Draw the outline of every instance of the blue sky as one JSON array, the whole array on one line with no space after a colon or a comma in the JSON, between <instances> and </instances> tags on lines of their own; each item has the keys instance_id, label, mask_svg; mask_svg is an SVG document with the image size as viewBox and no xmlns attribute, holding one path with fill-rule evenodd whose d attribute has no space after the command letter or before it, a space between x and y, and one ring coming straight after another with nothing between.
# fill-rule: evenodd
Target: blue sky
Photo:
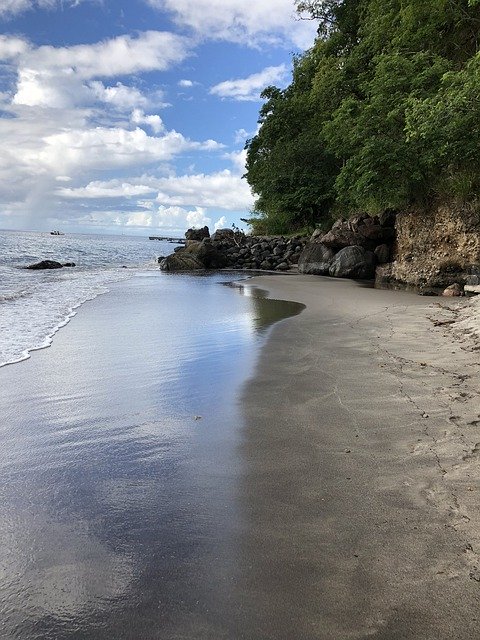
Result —
<instances>
[{"instance_id":1,"label":"blue sky","mask_svg":"<svg viewBox=\"0 0 480 640\"><path fill-rule=\"evenodd\" d=\"M313 22L295 20L293 0L257 0L256 4L239 0L19 0L0 0L0 228L146 234L157 232L179 235L189 226L241 226L254 200L242 175L244 171L244 142L256 131L261 89L268 84L284 86L289 82L292 54L311 46L316 31Z\"/></svg>"}]
</instances>

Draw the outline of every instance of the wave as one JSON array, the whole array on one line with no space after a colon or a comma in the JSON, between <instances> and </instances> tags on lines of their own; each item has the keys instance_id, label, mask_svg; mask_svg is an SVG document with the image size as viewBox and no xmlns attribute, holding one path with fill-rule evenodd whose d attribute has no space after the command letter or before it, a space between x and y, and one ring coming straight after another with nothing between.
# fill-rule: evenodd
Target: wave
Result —
<instances>
[{"instance_id":1,"label":"wave","mask_svg":"<svg viewBox=\"0 0 480 640\"><path fill-rule=\"evenodd\" d=\"M67 278L54 279L37 283L35 289L2 294L2 312L0 316L0 334L2 338L0 349L0 367L17 363L29 358L31 352L49 347L56 333L76 315L76 310L85 303L109 291L109 284L133 277L138 270L111 270L107 271L93 271L76 273Z\"/></svg>"}]
</instances>

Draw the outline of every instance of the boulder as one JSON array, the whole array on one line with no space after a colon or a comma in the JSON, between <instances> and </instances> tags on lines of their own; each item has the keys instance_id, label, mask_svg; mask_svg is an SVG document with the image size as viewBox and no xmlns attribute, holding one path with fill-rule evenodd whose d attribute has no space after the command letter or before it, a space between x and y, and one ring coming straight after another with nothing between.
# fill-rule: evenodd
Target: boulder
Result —
<instances>
[{"instance_id":1,"label":"boulder","mask_svg":"<svg viewBox=\"0 0 480 640\"><path fill-rule=\"evenodd\" d=\"M190 228L186 231L185 236L186 240L193 240L200 241L205 238L209 238L210 234L208 226L204 226L203 228L199 229Z\"/></svg>"},{"instance_id":2,"label":"boulder","mask_svg":"<svg viewBox=\"0 0 480 640\"><path fill-rule=\"evenodd\" d=\"M190 241L187 246L183 249L182 253L184 253L193 256L201 262L205 268L212 268L212 269L224 267L226 262L225 255L217 250L209 238L206 238L202 241Z\"/></svg>"},{"instance_id":3,"label":"boulder","mask_svg":"<svg viewBox=\"0 0 480 640\"><path fill-rule=\"evenodd\" d=\"M176 252L168 256L161 261L160 266L161 270L170 272L177 271L184 271L201 270L205 269L204 265L198 258L191 254L181 251L183 252Z\"/></svg>"},{"instance_id":4,"label":"boulder","mask_svg":"<svg viewBox=\"0 0 480 640\"><path fill-rule=\"evenodd\" d=\"M366 251L362 246L349 246L338 252L333 259L329 270L329 274L334 277L368 279L374 278L375 272L375 257L372 251Z\"/></svg>"},{"instance_id":5,"label":"boulder","mask_svg":"<svg viewBox=\"0 0 480 640\"><path fill-rule=\"evenodd\" d=\"M333 250L319 242L310 242L305 247L299 256L298 267L300 273L318 275L328 275L330 266L334 256Z\"/></svg>"},{"instance_id":6,"label":"boulder","mask_svg":"<svg viewBox=\"0 0 480 640\"><path fill-rule=\"evenodd\" d=\"M210 238L214 241L229 240L233 240L235 233L232 229L220 229L216 231L215 232Z\"/></svg>"},{"instance_id":7,"label":"boulder","mask_svg":"<svg viewBox=\"0 0 480 640\"><path fill-rule=\"evenodd\" d=\"M468 285L468 284L464 286L465 295L470 296L476 295L480 295L480 284L476 285Z\"/></svg>"},{"instance_id":8,"label":"boulder","mask_svg":"<svg viewBox=\"0 0 480 640\"><path fill-rule=\"evenodd\" d=\"M44 260L37 263L26 266L25 268L31 270L38 270L55 269L59 269L63 267L61 263L51 260Z\"/></svg>"},{"instance_id":9,"label":"boulder","mask_svg":"<svg viewBox=\"0 0 480 640\"><path fill-rule=\"evenodd\" d=\"M395 236L395 230L391 227L385 227L381 225L377 218L373 218L364 215L357 216L348 221L342 220L337 220L328 233L321 237L321 242L328 247L337 250L350 246L361 246L369 250L374 250L376 246L392 242Z\"/></svg>"},{"instance_id":10,"label":"boulder","mask_svg":"<svg viewBox=\"0 0 480 640\"><path fill-rule=\"evenodd\" d=\"M442 294L442 296L449 297L459 297L463 295L463 290L462 286L458 283L453 283L453 284L445 288L445 289Z\"/></svg>"},{"instance_id":11,"label":"boulder","mask_svg":"<svg viewBox=\"0 0 480 640\"><path fill-rule=\"evenodd\" d=\"M64 267L74 267L77 265L73 262L68 262L61 265Z\"/></svg>"}]
</instances>

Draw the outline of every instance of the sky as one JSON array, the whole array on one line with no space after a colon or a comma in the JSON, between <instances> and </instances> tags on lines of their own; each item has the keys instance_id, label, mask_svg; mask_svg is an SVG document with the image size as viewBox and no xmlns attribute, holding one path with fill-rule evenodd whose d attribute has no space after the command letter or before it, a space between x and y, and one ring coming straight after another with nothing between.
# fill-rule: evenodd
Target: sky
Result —
<instances>
[{"instance_id":1,"label":"sky","mask_svg":"<svg viewBox=\"0 0 480 640\"><path fill-rule=\"evenodd\" d=\"M254 200L245 178L245 141L257 131L261 89L268 85L285 87L290 81L292 55L313 45L316 24L295 18L294 0L40 0L0 0L0 229L61 230L65 232L181 235L188 227L245 227L240 218L249 216Z\"/></svg>"}]
</instances>

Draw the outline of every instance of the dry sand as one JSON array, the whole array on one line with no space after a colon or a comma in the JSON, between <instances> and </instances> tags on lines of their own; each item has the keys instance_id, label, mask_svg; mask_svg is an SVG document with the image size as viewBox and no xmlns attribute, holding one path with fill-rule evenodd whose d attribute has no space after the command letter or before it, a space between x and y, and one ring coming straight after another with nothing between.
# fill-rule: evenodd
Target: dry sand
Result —
<instances>
[{"instance_id":1,"label":"dry sand","mask_svg":"<svg viewBox=\"0 0 480 640\"><path fill-rule=\"evenodd\" d=\"M270 292L270 297L301 302L307 307L303 314L275 325L263 351L255 377L246 386L242 400L246 422L241 452L248 469L240 496L248 524L242 542L246 558L256 557L238 584L240 601L247 605L259 638L312 639L463 639L480 637L480 393L479 358L472 336L452 329L459 307L467 302L424 298L408 293L369 289L352 282L317 277L288 275L255 277L250 283Z\"/></svg>"}]
</instances>

